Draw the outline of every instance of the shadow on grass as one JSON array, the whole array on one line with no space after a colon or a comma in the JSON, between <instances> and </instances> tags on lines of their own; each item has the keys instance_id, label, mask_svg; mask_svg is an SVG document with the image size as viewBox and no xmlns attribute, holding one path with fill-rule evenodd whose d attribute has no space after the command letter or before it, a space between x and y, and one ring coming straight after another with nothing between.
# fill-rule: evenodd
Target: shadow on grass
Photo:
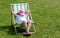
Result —
<instances>
[{"instance_id":1,"label":"shadow on grass","mask_svg":"<svg viewBox=\"0 0 60 38\"><path fill-rule=\"evenodd\" d=\"M6 35L16 35L14 28L9 25L7 26L0 26L0 31L2 31L6 33L8 34ZM21 35L20 34L21 33L25 32L25 30L26 29L22 28L17 27L17 32L20 33L17 35ZM22 34L22 35L28 37L32 35L30 35Z\"/></svg>"},{"instance_id":2,"label":"shadow on grass","mask_svg":"<svg viewBox=\"0 0 60 38\"><path fill-rule=\"evenodd\" d=\"M16 35L15 32L14 28L8 25L9 26L0 26L0 31L6 32L8 35ZM17 32L20 33L24 32L25 30L22 28L17 27Z\"/></svg>"}]
</instances>

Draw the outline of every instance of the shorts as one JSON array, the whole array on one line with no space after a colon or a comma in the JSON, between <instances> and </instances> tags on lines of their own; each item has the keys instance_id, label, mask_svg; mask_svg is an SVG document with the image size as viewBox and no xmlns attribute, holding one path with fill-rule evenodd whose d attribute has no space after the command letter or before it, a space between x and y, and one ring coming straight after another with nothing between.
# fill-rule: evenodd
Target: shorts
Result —
<instances>
[{"instance_id":1,"label":"shorts","mask_svg":"<svg viewBox=\"0 0 60 38\"><path fill-rule=\"evenodd\" d=\"M27 22L27 20L26 15L22 16L18 15L16 17L16 23L21 24L23 23L23 21Z\"/></svg>"}]
</instances>

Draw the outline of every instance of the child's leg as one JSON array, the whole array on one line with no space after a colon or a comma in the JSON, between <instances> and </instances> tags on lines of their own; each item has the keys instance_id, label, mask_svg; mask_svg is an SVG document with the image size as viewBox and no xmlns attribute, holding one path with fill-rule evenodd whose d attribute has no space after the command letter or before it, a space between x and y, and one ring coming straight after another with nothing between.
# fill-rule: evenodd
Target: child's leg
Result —
<instances>
[{"instance_id":1,"label":"child's leg","mask_svg":"<svg viewBox=\"0 0 60 38\"><path fill-rule=\"evenodd\" d=\"M31 26L31 21L29 19L27 26L27 32L31 32L29 31Z\"/></svg>"},{"instance_id":2,"label":"child's leg","mask_svg":"<svg viewBox=\"0 0 60 38\"><path fill-rule=\"evenodd\" d=\"M24 26L26 30L27 31L22 34L31 34L33 33L28 30L30 30L31 22L29 20L27 25L27 22L23 21Z\"/></svg>"},{"instance_id":3,"label":"child's leg","mask_svg":"<svg viewBox=\"0 0 60 38\"><path fill-rule=\"evenodd\" d=\"M23 21L23 24L26 30L27 30L27 22Z\"/></svg>"},{"instance_id":4,"label":"child's leg","mask_svg":"<svg viewBox=\"0 0 60 38\"><path fill-rule=\"evenodd\" d=\"M23 21L23 24L26 30L26 32L30 32L29 31L31 25L31 22L29 20L27 25L27 22Z\"/></svg>"}]
</instances>

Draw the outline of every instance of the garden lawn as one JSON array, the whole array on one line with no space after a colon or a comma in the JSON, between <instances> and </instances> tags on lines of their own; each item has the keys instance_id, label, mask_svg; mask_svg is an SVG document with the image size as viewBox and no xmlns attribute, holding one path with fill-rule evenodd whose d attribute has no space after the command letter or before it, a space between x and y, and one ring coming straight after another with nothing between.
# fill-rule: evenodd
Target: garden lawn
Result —
<instances>
[{"instance_id":1,"label":"garden lawn","mask_svg":"<svg viewBox=\"0 0 60 38\"><path fill-rule=\"evenodd\" d=\"M28 1L30 8L34 22L36 23L35 26L36 26L36 30L37 32L36 33L31 35L32 36L27 37L22 35L23 34L15 35L15 34L11 27L11 15L10 4L15 3L20 3L25 2L23 3L27 2L27 0L0 0L0 38L23 38L21 37L26 38L60 38L60 0L28 0Z\"/></svg>"}]
</instances>

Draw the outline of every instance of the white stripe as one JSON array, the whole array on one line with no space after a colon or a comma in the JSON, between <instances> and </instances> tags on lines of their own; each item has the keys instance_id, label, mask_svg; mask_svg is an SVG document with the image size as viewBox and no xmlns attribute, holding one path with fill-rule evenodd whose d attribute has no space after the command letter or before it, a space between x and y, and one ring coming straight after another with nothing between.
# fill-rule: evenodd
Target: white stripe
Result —
<instances>
[{"instance_id":1,"label":"white stripe","mask_svg":"<svg viewBox=\"0 0 60 38\"><path fill-rule=\"evenodd\" d=\"M14 6L12 8L14 9L11 9L15 11L13 12L17 12L21 9L28 10L30 9L26 7L28 7L28 3L21 3L19 4L11 4Z\"/></svg>"},{"instance_id":2,"label":"white stripe","mask_svg":"<svg viewBox=\"0 0 60 38\"><path fill-rule=\"evenodd\" d=\"M22 9L24 9L24 4L22 2Z\"/></svg>"},{"instance_id":3,"label":"white stripe","mask_svg":"<svg viewBox=\"0 0 60 38\"><path fill-rule=\"evenodd\" d=\"M21 9L20 4L18 4L18 11Z\"/></svg>"},{"instance_id":4,"label":"white stripe","mask_svg":"<svg viewBox=\"0 0 60 38\"><path fill-rule=\"evenodd\" d=\"M17 12L17 6L16 5L18 4L13 4L14 12Z\"/></svg>"}]
</instances>

